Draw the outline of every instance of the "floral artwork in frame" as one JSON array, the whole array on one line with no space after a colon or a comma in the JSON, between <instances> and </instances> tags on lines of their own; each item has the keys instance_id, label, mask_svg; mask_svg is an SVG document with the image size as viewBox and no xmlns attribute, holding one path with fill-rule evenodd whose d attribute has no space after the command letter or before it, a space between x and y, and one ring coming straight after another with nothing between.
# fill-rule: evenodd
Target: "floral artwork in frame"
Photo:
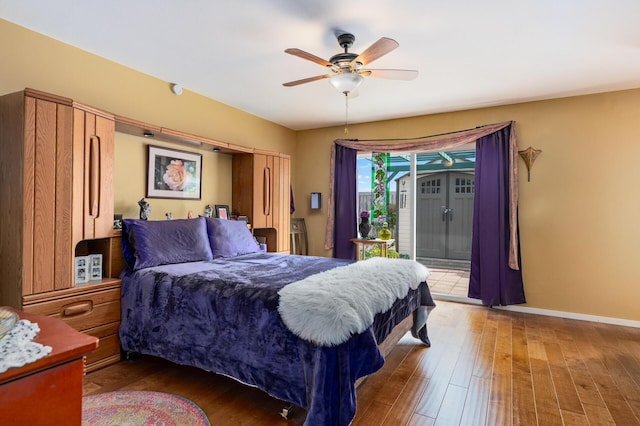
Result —
<instances>
[{"instance_id":1,"label":"floral artwork in frame","mask_svg":"<svg viewBox=\"0 0 640 426\"><path fill-rule=\"evenodd\" d=\"M147 198L201 199L202 163L202 155L194 153L149 145L148 149Z\"/></svg>"}]
</instances>

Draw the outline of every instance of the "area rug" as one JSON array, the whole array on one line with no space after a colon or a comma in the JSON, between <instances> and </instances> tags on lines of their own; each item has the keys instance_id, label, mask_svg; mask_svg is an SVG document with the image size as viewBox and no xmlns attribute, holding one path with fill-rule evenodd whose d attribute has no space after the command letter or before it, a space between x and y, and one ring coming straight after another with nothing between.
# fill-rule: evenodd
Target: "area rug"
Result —
<instances>
[{"instance_id":1,"label":"area rug","mask_svg":"<svg viewBox=\"0 0 640 426\"><path fill-rule=\"evenodd\" d=\"M144 391L117 391L83 397L83 403L82 426L89 426L141 426L145 425L181 426L185 425L196 426L210 426L210 423L203 411L194 403L182 397L167 393Z\"/></svg>"}]
</instances>

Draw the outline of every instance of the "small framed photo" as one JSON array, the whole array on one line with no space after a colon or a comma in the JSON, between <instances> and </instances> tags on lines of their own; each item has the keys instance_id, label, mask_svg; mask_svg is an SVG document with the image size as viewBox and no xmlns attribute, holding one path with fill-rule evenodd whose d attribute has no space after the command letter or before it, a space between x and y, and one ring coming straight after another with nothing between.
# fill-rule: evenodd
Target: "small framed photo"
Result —
<instances>
[{"instance_id":1,"label":"small framed photo","mask_svg":"<svg viewBox=\"0 0 640 426\"><path fill-rule=\"evenodd\" d=\"M148 145L147 183L147 198L192 199L201 199L201 185L202 155L194 153Z\"/></svg>"},{"instance_id":2,"label":"small framed photo","mask_svg":"<svg viewBox=\"0 0 640 426\"><path fill-rule=\"evenodd\" d=\"M76 256L75 259L75 284L83 284L89 282L90 272L90 263L89 256Z\"/></svg>"},{"instance_id":3,"label":"small framed photo","mask_svg":"<svg viewBox=\"0 0 640 426\"><path fill-rule=\"evenodd\" d=\"M93 254L89 256L90 276L90 280L102 280L102 262L103 258L102 254Z\"/></svg>"},{"instance_id":4,"label":"small framed photo","mask_svg":"<svg viewBox=\"0 0 640 426\"><path fill-rule=\"evenodd\" d=\"M237 219L239 221L243 221L249 223L249 219L248 216L242 215L238 216Z\"/></svg>"},{"instance_id":5,"label":"small framed photo","mask_svg":"<svg viewBox=\"0 0 640 426\"><path fill-rule=\"evenodd\" d=\"M215 205L215 208L216 218L223 219L229 219L229 209L228 205Z\"/></svg>"}]
</instances>

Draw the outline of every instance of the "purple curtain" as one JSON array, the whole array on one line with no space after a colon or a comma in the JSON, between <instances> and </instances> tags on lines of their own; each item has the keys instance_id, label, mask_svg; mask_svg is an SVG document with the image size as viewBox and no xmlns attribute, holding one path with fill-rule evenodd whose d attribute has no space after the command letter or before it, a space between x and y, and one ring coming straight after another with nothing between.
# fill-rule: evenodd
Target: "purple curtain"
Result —
<instances>
[{"instance_id":1,"label":"purple curtain","mask_svg":"<svg viewBox=\"0 0 640 426\"><path fill-rule=\"evenodd\" d=\"M357 178L356 174L357 170L357 150L334 144L335 154L334 195L335 208L334 247L333 254L334 258L351 259L355 259L355 245L349 240L357 236L356 207L357 188L356 186Z\"/></svg>"},{"instance_id":2,"label":"purple curtain","mask_svg":"<svg viewBox=\"0 0 640 426\"><path fill-rule=\"evenodd\" d=\"M525 298L521 270L511 269L509 265L510 231L510 197L509 184L511 165L510 139L511 125L496 132L478 139L476 145L475 188L471 266L468 297L480 299L484 305L495 306L525 303ZM518 266L520 262L519 238L518 239ZM516 232L518 233L516 213Z\"/></svg>"}]
</instances>

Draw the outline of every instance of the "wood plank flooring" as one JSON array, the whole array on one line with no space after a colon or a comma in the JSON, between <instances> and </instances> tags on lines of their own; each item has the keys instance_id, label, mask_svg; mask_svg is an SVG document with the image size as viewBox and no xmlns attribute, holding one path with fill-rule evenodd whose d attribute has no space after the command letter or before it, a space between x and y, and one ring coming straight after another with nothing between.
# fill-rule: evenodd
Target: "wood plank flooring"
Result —
<instances>
[{"instance_id":1,"label":"wood plank flooring","mask_svg":"<svg viewBox=\"0 0 640 426\"><path fill-rule=\"evenodd\" d=\"M353 426L386 425L640 425L640 329L488 309L480 306L439 301L428 322L432 347L428 348L409 336L405 336L387 358L384 367L365 381L358 389L358 410ZM229 378L143 356L139 361L125 361L88 374L84 386L85 395L124 389L149 390L173 393L190 399L202 408L214 426L239 425L301 425L304 421L305 411L295 407L286 422L278 415L285 404L256 389L240 384Z\"/></svg>"}]
</instances>

